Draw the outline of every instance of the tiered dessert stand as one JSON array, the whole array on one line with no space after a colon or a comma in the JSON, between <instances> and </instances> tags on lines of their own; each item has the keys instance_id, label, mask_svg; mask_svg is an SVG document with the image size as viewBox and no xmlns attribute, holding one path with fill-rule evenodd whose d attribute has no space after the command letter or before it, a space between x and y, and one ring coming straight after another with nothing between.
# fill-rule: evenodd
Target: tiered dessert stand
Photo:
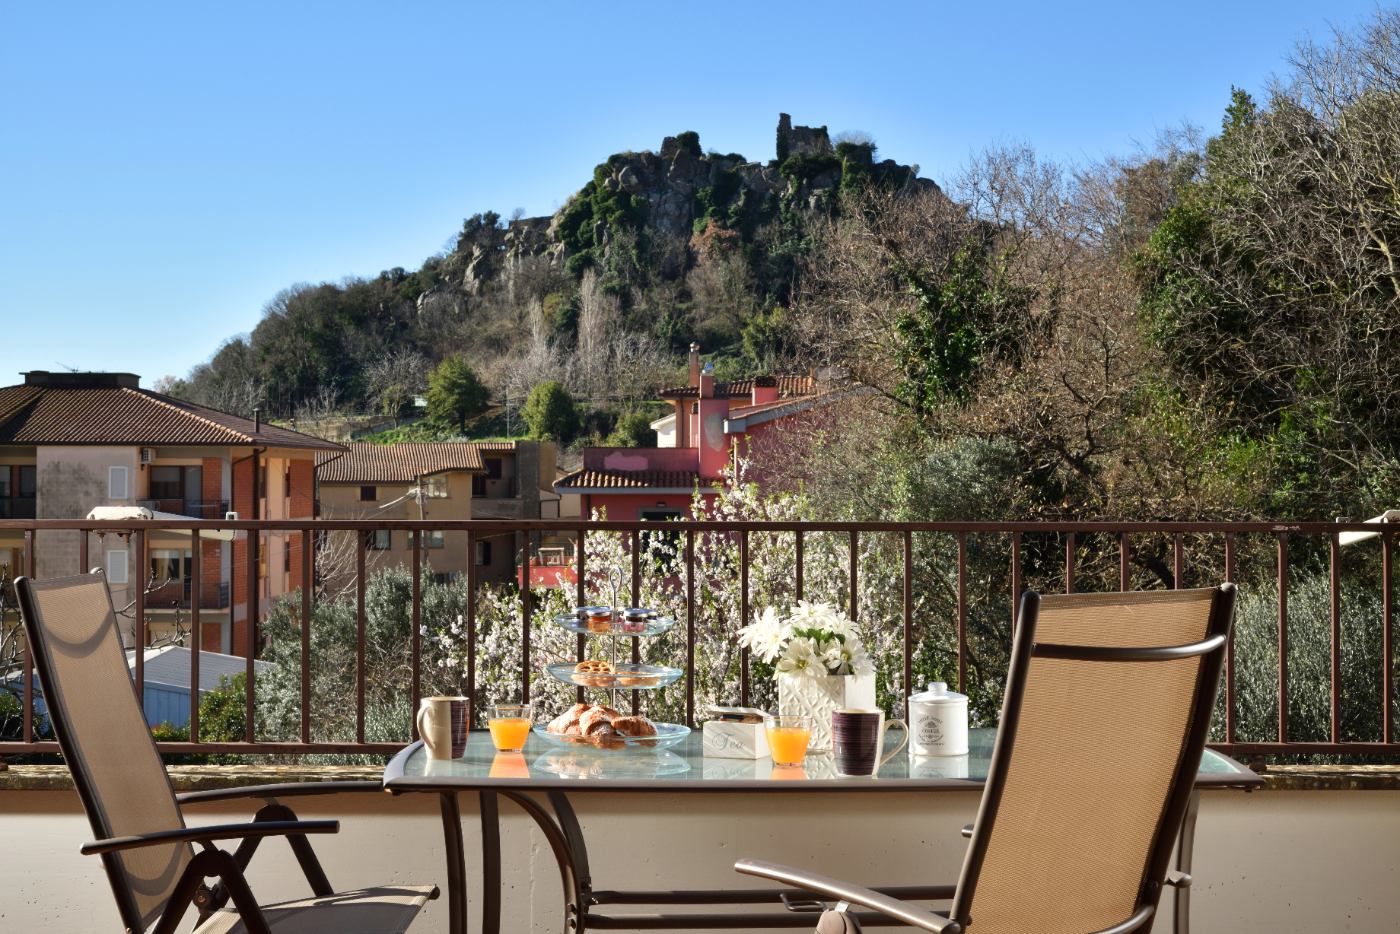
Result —
<instances>
[{"instance_id":1,"label":"tiered dessert stand","mask_svg":"<svg viewBox=\"0 0 1400 934\"><path fill-rule=\"evenodd\" d=\"M580 671L575 662L557 662L546 665L546 672L557 681L573 686L607 691L609 706L620 710L619 694L663 688L681 678L685 669L619 661L619 639L641 639L663 635L675 626L676 620L649 608L625 608L617 605L622 575L614 573L611 580L612 602L610 606L582 607L573 612L553 616L553 624L571 632L588 637L606 637L611 672ZM666 748L680 743L692 731L686 725L656 722L656 735L611 737L615 748L633 750ZM548 741L560 745L580 745L589 743L586 738L549 732L544 726L536 726L534 732Z\"/></svg>"}]
</instances>

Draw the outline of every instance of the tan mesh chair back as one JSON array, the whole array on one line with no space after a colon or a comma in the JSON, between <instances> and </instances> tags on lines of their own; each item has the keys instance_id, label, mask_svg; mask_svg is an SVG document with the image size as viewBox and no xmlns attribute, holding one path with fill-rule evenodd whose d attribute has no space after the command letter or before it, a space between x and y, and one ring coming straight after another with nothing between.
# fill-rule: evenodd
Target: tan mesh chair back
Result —
<instances>
[{"instance_id":1,"label":"tan mesh chair back","mask_svg":"<svg viewBox=\"0 0 1400 934\"><path fill-rule=\"evenodd\" d=\"M1170 852L1202 755L1233 607L1234 587L1145 593L1027 596L1022 609L1000 728L984 797L951 915L975 934L1089 934L1118 926L1158 899Z\"/></svg>"},{"instance_id":2,"label":"tan mesh chair back","mask_svg":"<svg viewBox=\"0 0 1400 934\"><path fill-rule=\"evenodd\" d=\"M16 586L26 633L42 685L47 712L97 839L184 827L170 782L148 727L127 663L107 585L100 573L47 581L18 580ZM192 855L187 843L101 856L128 929L142 931L155 920Z\"/></svg>"}]
</instances>

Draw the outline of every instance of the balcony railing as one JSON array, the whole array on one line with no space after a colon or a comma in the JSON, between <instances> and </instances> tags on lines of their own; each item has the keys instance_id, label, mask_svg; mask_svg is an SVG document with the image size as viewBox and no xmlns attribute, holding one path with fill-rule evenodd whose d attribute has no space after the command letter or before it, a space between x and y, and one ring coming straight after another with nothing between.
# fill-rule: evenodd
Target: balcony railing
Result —
<instances>
[{"instance_id":1,"label":"balcony railing","mask_svg":"<svg viewBox=\"0 0 1400 934\"><path fill-rule=\"evenodd\" d=\"M145 606L150 609L176 608L186 610L193 606L195 588L192 580L163 582L146 589ZM200 588L199 602L202 609L224 610L230 607L230 584L226 581L211 585L206 585Z\"/></svg>"},{"instance_id":2,"label":"balcony railing","mask_svg":"<svg viewBox=\"0 0 1400 934\"><path fill-rule=\"evenodd\" d=\"M229 509L229 501L195 501L178 498L168 499L151 499L140 501L139 505L155 512L162 512L206 520L222 520Z\"/></svg>"},{"instance_id":3,"label":"balcony railing","mask_svg":"<svg viewBox=\"0 0 1400 934\"><path fill-rule=\"evenodd\" d=\"M834 599L871 634L894 648L883 669L901 697L915 678L916 658L940 657L956 687L972 685L992 669L1009 642L1015 607L1023 590L1058 591L1160 589L1238 581L1257 617L1264 605L1269 651L1249 650L1261 672L1240 669L1236 633L1227 656L1218 747L1233 755L1396 755L1392 576L1395 527L1357 523L1215 523L935 522L931 523L677 522L658 535L657 523L577 520L511 521L307 520L95 523L84 520L3 520L0 529L23 532L29 575L48 540L65 531L82 530L73 572L88 568L92 533L126 532L139 553L145 536L158 530L247 530L247 564L232 571L252 585L251 617L261 620L258 580L261 538L280 534L310 555L327 534L349 533L355 629L352 657L356 676L353 740L312 741L311 627L300 625L300 738L272 740L257 734L253 659L246 661L243 741L201 742L196 698L191 699L191 741L161 744L166 752L245 753L384 753L401 743L366 741L366 541L376 529L410 536L412 585L404 678L413 710L424 685L423 591L427 567L426 532L466 536L468 555L478 540L514 534L517 555L529 555L533 537L546 533L576 534L574 601L597 601L598 568L588 566L590 550L621 540L623 600L641 601L644 575L656 570L642 555L651 540L674 548L678 624L670 638L683 642L684 719L695 722L701 611L710 612L716 587L731 587L733 613L716 639L731 646L736 629L754 616L756 588L781 586L790 598ZM1325 717L1322 735L1298 736L1290 670L1323 672ZM511 693L529 700L539 664L531 650L535 596L519 593L519 657L505 676ZM477 600L467 600L460 628L467 647L459 684L474 697L483 684ZM56 751L56 744L35 739L32 724L33 697L25 690L22 739L0 744L0 754ZM1322 620L1315 642L1291 645L1290 604L1295 599ZM312 619L318 570L303 560L299 592L290 598L300 620ZM730 702L749 703L755 668L747 652L735 651L737 676ZM195 547L192 574L192 665L198 666L201 549ZM1243 691L1255 722L1260 704L1272 710L1266 735L1240 736ZM792 559L784 566L756 565L753 555L781 541ZM1377 725L1371 735L1357 736L1345 717L1359 709ZM1340 534L1348 531L1377 533L1374 539L1343 549ZM146 598L138 594L135 607L137 637L145 637ZM1372 654L1365 670L1355 670L1362 642ZM872 572L869 557L878 546L887 562ZM1360 599L1366 608L1362 634L1354 636ZM466 568L467 585L475 595L479 569ZM139 655L134 674L140 692L144 673ZM868 605L873 587L883 610Z\"/></svg>"}]
</instances>

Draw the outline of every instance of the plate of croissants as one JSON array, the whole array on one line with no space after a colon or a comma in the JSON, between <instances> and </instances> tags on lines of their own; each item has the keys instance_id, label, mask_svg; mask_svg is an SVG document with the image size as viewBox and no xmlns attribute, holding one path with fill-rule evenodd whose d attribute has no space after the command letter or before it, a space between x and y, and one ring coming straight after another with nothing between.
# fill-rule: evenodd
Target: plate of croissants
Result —
<instances>
[{"instance_id":1,"label":"plate of croissants","mask_svg":"<svg viewBox=\"0 0 1400 934\"><path fill-rule=\"evenodd\" d=\"M656 723L641 715L627 715L607 705L578 703L546 725L534 727L534 733L553 743L573 746L584 745L599 749L660 749L675 745L692 732L688 727L676 724Z\"/></svg>"}]
</instances>

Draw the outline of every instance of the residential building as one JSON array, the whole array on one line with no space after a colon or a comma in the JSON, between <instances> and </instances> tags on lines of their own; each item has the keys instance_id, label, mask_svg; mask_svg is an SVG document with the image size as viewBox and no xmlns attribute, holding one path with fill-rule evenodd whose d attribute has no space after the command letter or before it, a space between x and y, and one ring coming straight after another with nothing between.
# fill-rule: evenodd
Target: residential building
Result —
<instances>
[{"instance_id":1,"label":"residential building","mask_svg":"<svg viewBox=\"0 0 1400 934\"><path fill-rule=\"evenodd\" d=\"M555 477L556 448L552 442L514 441L377 444L351 443L343 454L322 456L317 475L322 519L356 519L365 518L442 520L559 518L559 495L546 487ZM478 581L504 582L515 578L520 545L513 534L477 536L469 554L465 532L428 532L422 540L423 556L438 580L454 579L474 564ZM367 567L408 566L412 556L410 534L383 532L368 542ZM532 541L531 554L542 548L563 553L567 547L550 536Z\"/></svg>"},{"instance_id":2,"label":"residential building","mask_svg":"<svg viewBox=\"0 0 1400 934\"><path fill-rule=\"evenodd\" d=\"M476 445L457 443L416 443L380 444L349 443L345 452L324 456L317 466L319 514L322 519L410 519L465 520L473 518L473 490L486 471ZM425 562L440 579L449 579L465 571L471 559L465 535L433 531L422 535L421 546ZM409 566L412 554L411 533L383 531L366 537L366 569L387 566ZM325 570L353 582L354 562L338 562L348 566ZM334 589L342 582L330 581Z\"/></svg>"},{"instance_id":3,"label":"residential building","mask_svg":"<svg viewBox=\"0 0 1400 934\"><path fill-rule=\"evenodd\" d=\"M341 450L339 445L293 431L194 404L140 388L138 375L123 373L56 373L37 371L24 374L24 383L0 388L0 518L84 519L98 507L126 507L201 519L311 519L314 511L314 464L317 453ZM245 656L249 650L249 575L234 570L246 567L250 544L259 547L256 605L261 615L275 598L298 587L302 568L301 536L265 533L253 543L240 534L234 541L202 539L200 551L200 637L205 649ZM104 568L115 602L128 620L134 645L134 605L140 590L146 606L146 644L166 640L189 621L193 590L190 534L165 530L145 536L138 554L133 535L110 531L88 536L88 564ZM35 549L35 572L41 579L79 572L81 532L45 531ZM24 536L20 531L0 530L0 569L10 578L28 571Z\"/></svg>"},{"instance_id":4,"label":"residential building","mask_svg":"<svg viewBox=\"0 0 1400 934\"><path fill-rule=\"evenodd\" d=\"M612 520L662 520L689 516L694 494L722 482L742 457L762 461L764 452L775 443L779 426L814 420L825 406L853 395L857 390L831 388L813 376L764 376L720 383L701 367L698 344L690 346L689 381L686 386L664 390L660 397L671 403L674 411L650 424L658 433L658 448L585 448L582 467L560 478L554 486L558 494L579 496L584 517L600 509Z\"/></svg>"}]
</instances>

